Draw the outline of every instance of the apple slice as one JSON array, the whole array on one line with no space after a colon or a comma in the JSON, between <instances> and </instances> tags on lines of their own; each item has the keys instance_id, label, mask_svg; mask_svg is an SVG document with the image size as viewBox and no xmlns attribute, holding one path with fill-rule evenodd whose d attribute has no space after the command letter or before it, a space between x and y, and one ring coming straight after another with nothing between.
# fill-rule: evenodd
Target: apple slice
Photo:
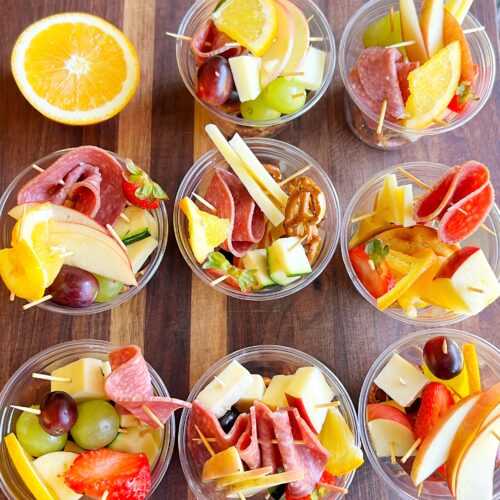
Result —
<instances>
[{"instance_id":1,"label":"apple slice","mask_svg":"<svg viewBox=\"0 0 500 500\"><path fill-rule=\"evenodd\" d=\"M459 464L456 479L456 488L455 495L457 500L469 500L474 498L481 499L488 499L493 498L493 486L498 446L498 436L500 433L500 416L498 416L493 420L479 432L467 448L464 453Z\"/></svg>"},{"instance_id":2,"label":"apple slice","mask_svg":"<svg viewBox=\"0 0 500 500\"><path fill-rule=\"evenodd\" d=\"M426 50L429 57L432 57L437 52L443 48L443 29L444 9L443 0L424 0L422 4L420 19L420 25Z\"/></svg>"},{"instance_id":3,"label":"apple slice","mask_svg":"<svg viewBox=\"0 0 500 500\"><path fill-rule=\"evenodd\" d=\"M445 5L445 9L448 11L456 18L460 25L462 24L474 0L448 0Z\"/></svg>"},{"instance_id":4,"label":"apple slice","mask_svg":"<svg viewBox=\"0 0 500 500\"><path fill-rule=\"evenodd\" d=\"M414 41L415 43L404 48L410 61L415 62L420 62L420 64L424 64L428 59L428 57L423 38L416 9L415 7L414 0L399 0L400 10L401 26L403 41Z\"/></svg>"},{"instance_id":5,"label":"apple slice","mask_svg":"<svg viewBox=\"0 0 500 500\"><path fill-rule=\"evenodd\" d=\"M396 408L390 406L379 404L367 404L367 424L373 446L378 457L391 457L391 442L394 446L394 452L395 456L403 456L413 444L415 440L411 423L408 417L402 412Z\"/></svg>"},{"instance_id":6,"label":"apple slice","mask_svg":"<svg viewBox=\"0 0 500 500\"><path fill-rule=\"evenodd\" d=\"M243 496L248 498L258 493L279 485L302 480L304 476L304 472L301 470L294 470L257 478L249 479L233 484L227 488L225 494L226 498L240 498Z\"/></svg>"},{"instance_id":7,"label":"apple slice","mask_svg":"<svg viewBox=\"0 0 500 500\"><path fill-rule=\"evenodd\" d=\"M287 9L291 16L294 27L294 31L293 46L291 54L283 72L293 72L300 71L304 64L308 52L310 35L309 23L301 10L294 4L288 0L275 0Z\"/></svg>"},{"instance_id":8,"label":"apple slice","mask_svg":"<svg viewBox=\"0 0 500 500\"><path fill-rule=\"evenodd\" d=\"M456 404L437 421L419 447L411 472L411 477L415 485L419 485L431 475L437 469L447 461L451 445L458 429L465 417L481 396L480 392L469 396L461 400Z\"/></svg>"},{"instance_id":9,"label":"apple slice","mask_svg":"<svg viewBox=\"0 0 500 500\"><path fill-rule=\"evenodd\" d=\"M456 493L457 475L463 456L476 435L486 422L490 422L500 414L500 382L499 382L484 392L476 403L466 416L459 427L452 443L447 464L447 480L450 491L454 496Z\"/></svg>"},{"instance_id":10,"label":"apple slice","mask_svg":"<svg viewBox=\"0 0 500 500\"><path fill-rule=\"evenodd\" d=\"M292 16L287 7L282 3L275 1L274 3L276 8L277 18L277 31L275 40L267 52L262 55L261 72L261 86L264 88L277 78L283 72L291 57L294 45L294 24Z\"/></svg>"},{"instance_id":11,"label":"apple slice","mask_svg":"<svg viewBox=\"0 0 500 500\"><path fill-rule=\"evenodd\" d=\"M202 482L209 482L228 475L243 472L244 468L238 452L235 446L229 448L214 455L204 463L202 473Z\"/></svg>"},{"instance_id":12,"label":"apple slice","mask_svg":"<svg viewBox=\"0 0 500 500\"><path fill-rule=\"evenodd\" d=\"M253 479L265 476L273 472L273 467L271 466L265 467L236 473L225 476L216 480L216 489L219 490L236 483L244 481L244 480Z\"/></svg>"}]
</instances>

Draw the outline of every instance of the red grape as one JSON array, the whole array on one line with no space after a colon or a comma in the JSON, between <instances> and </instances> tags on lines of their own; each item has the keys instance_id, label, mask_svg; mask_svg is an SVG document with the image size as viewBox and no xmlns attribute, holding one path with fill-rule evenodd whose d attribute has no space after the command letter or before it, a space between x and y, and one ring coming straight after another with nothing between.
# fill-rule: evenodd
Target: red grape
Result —
<instances>
[{"instance_id":1,"label":"red grape","mask_svg":"<svg viewBox=\"0 0 500 500\"><path fill-rule=\"evenodd\" d=\"M445 380L451 379L459 375L463 368L464 361L462 352L456 342L443 336L437 336L427 341L424 347L423 352L424 361L431 372L440 379Z\"/></svg>"},{"instance_id":2,"label":"red grape","mask_svg":"<svg viewBox=\"0 0 500 500\"><path fill-rule=\"evenodd\" d=\"M196 94L204 102L217 106L224 104L231 96L233 89L233 78L228 61L224 57L216 56L205 62L198 70L196 88Z\"/></svg>"},{"instance_id":3,"label":"red grape","mask_svg":"<svg viewBox=\"0 0 500 500\"><path fill-rule=\"evenodd\" d=\"M76 308L86 307L93 303L99 291L99 284L95 276L88 272L78 268L71 266L64 265L56 278L52 284L48 289L48 293L52 294L52 300L61 305Z\"/></svg>"},{"instance_id":4,"label":"red grape","mask_svg":"<svg viewBox=\"0 0 500 500\"><path fill-rule=\"evenodd\" d=\"M75 401L68 393L60 391L55 391L48 394L44 397L40 405L40 409L41 413L38 417L41 427L49 434L53 436L59 436L69 431L73 426L77 419L77 406Z\"/></svg>"}]
</instances>

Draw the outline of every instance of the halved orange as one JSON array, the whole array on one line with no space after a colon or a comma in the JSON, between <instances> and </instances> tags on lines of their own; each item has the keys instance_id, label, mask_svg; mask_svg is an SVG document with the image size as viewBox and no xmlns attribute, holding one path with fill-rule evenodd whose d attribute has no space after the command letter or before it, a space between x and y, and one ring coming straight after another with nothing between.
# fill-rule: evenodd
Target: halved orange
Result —
<instances>
[{"instance_id":1,"label":"halved orange","mask_svg":"<svg viewBox=\"0 0 500 500\"><path fill-rule=\"evenodd\" d=\"M19 37L14 47L11 62L13 75L19 88L27 100L41 113L52 120L71 125L86 125L101 122L117 114L129 102L135 91L139 81L139 63L135 49L123 32L102 18L83 13L65 13L46 17L29 26Z\"/></svg>"}]
</instances>

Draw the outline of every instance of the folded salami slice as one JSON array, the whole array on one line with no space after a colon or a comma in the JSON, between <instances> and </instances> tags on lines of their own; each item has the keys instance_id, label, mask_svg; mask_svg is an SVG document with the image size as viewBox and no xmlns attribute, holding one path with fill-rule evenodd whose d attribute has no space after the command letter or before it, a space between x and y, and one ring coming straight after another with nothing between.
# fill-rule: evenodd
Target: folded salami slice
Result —
<instances>
[{"instance_id":1,"label":"folded salami slice","mask_svg":"<svg viewBox=\"0 0 500 500\"><path fill-rule=\"evenodd\" d=\"M217 209L216 215L221 218L231 220L230 238L220 246L237 257L242 257L257 243L262 239L265 231L265 219L262 212L236 175L223 169L217 168L205 195L205 199Z\"/></svg>"},{"instance_id":2,"label":"folded salami slice","mask_svg":"<svg viewBox=\"0 0 500 500\"><path fill-rule=\"evenodd\" d=\"M175 410L186 407L191 407L190 403L171 398L158 397L154 395L148 368L140 349L134 345L117 348L108 355L112 371L105 381L105 392L110 399L139 419L154 428L159 426L143 408L146 407L164 424L170 417Z\"/></svg>"},{"instance_id":3,"label":"folded salami slice","mask_svg":"<svg viewBox=\"0 0 500 500\"><path fill-rule=\"evenodd\" d=\"M396 63L396 68L398 79L399 85L401 92L403 100L405 103L410 95L410 92L408 79L409 73L418 68L419 66L419 62L404 62L402 63Z\"/></svg>"},{"instance_id":4,"label":"folded salami slice","mask_svg":"<svg viewBox=\"0 0 500 500\"><path fill-rule=\"evenodd\" d=\"M17 197L17 204L32 202L42 203L47 201L61 205L68 200L74 204L74 208L95 220L102 225L113 224L125 206L125 200L121 186L122 174L122 168L116 159L106 151L93 146L81 146L63 155L44 171L26 183L19 191ZM60 180L64 180L64 185L59 184Z\"/></svg>"},{"instance_id":5,"label":"folded salami slice","mask_svg":"<svg viewBox=\"0 0 500 500\"><path fill-rule=\"evenodd\" d=\"M283 464L285 471L302 470L304 475L302 480L293 482L287 485L287 493L292 497L302 497L311 493L320 479L328 461L329 453L321 444L310 428L300 415L296 408L279 410L273 414L273 424L276 437ZM303 440L304 444L294 444L294 440Z\"/></svg>"},{"instance_id":6,"label":"folded salami slice","mask_svg":"<svg viewBox=\"0 0 500 500\"><path fill-rule=\"evenodd\" d=\"M461 166L450 169L420 202L416 208L416 217L419 222L425 222L436 218L440 220L438 231L438 237L447 244L459 243L475 232L486 218L494 203L494 191L490 179L489 171L487 167L475 161L469 161Z\"/></svg>"},{"instance_id":7,"label":"folded salami slice","mask_svg":"<svg viewBox=\"0 0 500 500\"><path fill-rule=\"evenodd\" d=\"M261 457L262 467L273 467L273 472L277 474L278 468L283 465L280 453L278 446L272 443L272 440L276 437L275 435L273 419L273 412L264 404L257 401L254 404L256 416L257 430L261 452Z\"/></svg>"}]
</instances>

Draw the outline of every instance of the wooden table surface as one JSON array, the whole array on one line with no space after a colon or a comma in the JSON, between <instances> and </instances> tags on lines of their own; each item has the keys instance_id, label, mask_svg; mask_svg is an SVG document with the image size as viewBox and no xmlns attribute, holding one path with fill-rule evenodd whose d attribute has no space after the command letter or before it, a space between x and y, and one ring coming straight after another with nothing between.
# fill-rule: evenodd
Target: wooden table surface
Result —
<instances>
[{"instance_id":1,"label":"wooden table surface","mask_svg":"<svg viewBox=\"0 0 500 500\"><path fill-rule=\"evenodd\" d=\"M54 150L85 144L93 144L132 158L140 165L148 169L173 198L188 167L209 147L202 131L206 119L182 83L175 60L175 42L163 36L165 31L175 31L192 0L0 0L0 188L4 189L18 172L35 160ZM8 291L2 285L0 295L0 385L4 384L19 365L41 350L59 342L83 338L108 339L119 344L136 343L144 348L146 359L156 368L175 397L185 398L197 378L213 363L228 352L256 344L281 344L304 350L328 365L345 385L356 404L365 373L378 354L391 343L414 328L395 321L374 310L355 290L347 275L338 249L331 263L319 279L302 292L277 302L255 303L228 299L203 284L193 275L181 256L171 229L166 255L158 271L146 288L132 300L111 312L87 317L72 318L45 312L37 308L23 312L20 300L10 304ZM16 38L31 23L45 16L63 11L85 11L101 16L124 30L137 48L141 64L141 83L133 100L117 117L97 126L72 128L49 121L32 108L16 88L10 68L10 54ZM352 135L344 119L342 83L337 69L333 85L314 109L282 131L279 138L300 147L317 159L330 176L338 192L343 210L361 184L381 169L404 161L431 160L451 165L473 158L491 167L495 185L499 187L500 144L498 140L500 97L500 86L496 86L494 94L480 114L469 124L455 132L424 140L395 152L382 152L365 146ZM394 498L366 462L357 473L349 495L351 499ZM359 0L317 0L329 19L338 45L346 21L363 2ZM480 315L455 326L498 342L500 306L499 301ZM188 498L188 492L176 451L167 474L153 498ZM476 0L471 10L484 24L494 44L498 47L495 0ZM168 206L170 228L172 206Z\"/></svg>"}]
</instances>

